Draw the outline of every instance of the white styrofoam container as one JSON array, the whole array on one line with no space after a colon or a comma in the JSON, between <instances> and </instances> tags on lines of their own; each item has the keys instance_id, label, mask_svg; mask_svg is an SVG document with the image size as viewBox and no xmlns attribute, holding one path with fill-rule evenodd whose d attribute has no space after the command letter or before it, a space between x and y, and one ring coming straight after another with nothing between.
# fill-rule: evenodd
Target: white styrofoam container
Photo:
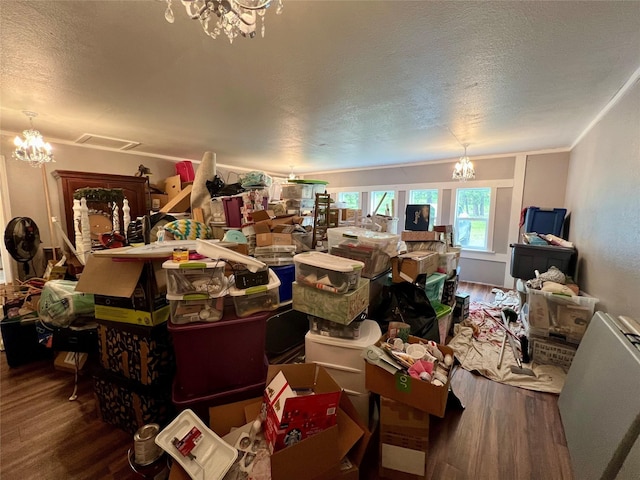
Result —
<instances>
[{"instance_id":1,"label":"white styrofoam container","mask_svg":"<svg viewBox=\"0 0 640 480\"><path fill-rule=\"evenodd\" d=\"M293 259L295 266L296 281L319 289L341 294L345 293L349 290L357 288L364 265L363 262L316 251L311 251L295 255Z\"/></svg>"},{"instance_id":2,"label":"white styrofoam container","mask_svg":"<svg viewBox=\"0 0 640 480\"><path fill-rule=\"evenodd\" d=\"M224 274L225 270L225 262L219 260L204 259L200 260L192 260L184 262L175 262L171 260L165 261L162 266L166 273L167 277L167 295L180 296L198 293L206 293L211 297L217 297L225 294L227 286L227 280Z\"/></svg>"},{"instance_id":3,"label":"white styrofoam container","mask_svg":"<svg viewBox=\"0 0 640 480\"><path fill-rule=\"evenodd\" d=\"M314 334L308 332L305 337L305 357L307 363L315 363L324 367L332 377L343 389L358 393L367 393L365 386L365 366L361 353L367 347L377 342L382 335L379 324L372 320L364 320L361 326L361 336L357 339L344 339L336 337L330 337Z\"/></svg>"},{"instance_id":4,"label":"white styrofoam container","mask_svg":"<svg viewBox=\"0 0 640 480\"><path fill-rule=\"evenodd\" d=\"M257 286L246 289L239 289L234 286L230 287L228 293L233 299L234 304L237 316L243 318L258 312L276 310L279 306L279 288L281 284L280 280L273 270L269 269L269 284Z\"/></svg>"}]
</instances>

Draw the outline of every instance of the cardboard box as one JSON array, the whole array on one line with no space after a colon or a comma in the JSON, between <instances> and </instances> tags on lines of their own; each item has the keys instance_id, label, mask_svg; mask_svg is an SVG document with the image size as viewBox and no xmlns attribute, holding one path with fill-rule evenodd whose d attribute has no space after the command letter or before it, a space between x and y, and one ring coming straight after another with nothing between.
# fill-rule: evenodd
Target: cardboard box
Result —
<instances>
[{"instance_id":1,"label":"cardboard box","mask_svg":"<svg viewBox=\"0 0 640 480\"><path fill-rule=\"evenodd\" d=\"M266 406L266 419L264 423L265 437L272 454L319 433L337 424L338 407L342 391L340 387L323 368L318 370L314 367L306 372L301 376L292 377L291 383L283 371L279 372L268 384L265 390L263 402ZM303 389L307 393L298 395L297 389Z\"/></svg>"},{"instance_id":2,"label":"cardboard box","mask_svg":"<svg viewBox=\"0 0 640 480\"><path fill-rule=\"evenodd\" d=\"M169 305L166 299L166 276L162 269L163 260L145 260L135 259L127 260L91 255L76 287L77 292L94 293L95 309L95 318L100 319L146 326L151 326L166 322L169 317L170 311Z\"/></svg>"},{"instance_id":3,"label":"cardboard box","mask_svg":"<svg viewBox=\"0 0 640 480\"><path fill-rule=\"evenodd\" d=\"M380 397L380 446L379 451L380 457L379 473L382 478L401 480L419 480L426 479L429 438L429 414L387 398Z\"/></svg>"},{"instance_id":4,"label":"cardboard box","mask_svg":"<svg viewBox=\"0 0 640 480\"><path fill-rule=\"evenodd\" d=\"M56 356L54 363L54 367L56 370L65 371L71 373L75 373L76 365L77 364L78 371L81 371L87 361L88 355L87 353L73 352L59 352Z\"/></svg>"},{"instance_id":5,"label":"cardboard box","mask_svg":"<svg viewBox=\"0 0 640 480\"><path fill-rule=\"evenodd\" d=\"M289 245L293 244L292 234L288 233L256 233L256 246L284 245Z\"/></svg>"},{"instance_id":6,"label":"cardboard box","mask_svg":"<svg viewBox=\"0 0 640 480\"><path fill-rule=\"evenodd\" d=\"M414 379L402 371L398 371L395 375L375 365L365 362L365 386L367 390L425 412L443 418L445 413L450 385L450 377L445 386L436 386L418 379ZM451 348L445 345L438 345L439 350L444 354L449 354L453 356L454 352ZM408 343L418 343L425 340L410 335ZM384 341L384 337L377 343Z\"/></svg>"},{"instance_id":7,"label":"cardboard box","mask_svg":"<svg viewBox=\"0 0 640 480\"><path fill-rule=\"evenodd\" d=\"M359 283L357 288L344 294L338 294L326 291L313 287L300 284L294 282L292 286L293 309L318 317L342 324L347 325L369 305L369 279L360 278Z\"/></svg>"},{"instance_id":8,"label":"cardboard box","mask_svg":"<svg viewBox=\"0 0 640 480\"><path fill-rule=\"evenodd\" d=\"M151 198L152 208L154 210L158 210L166 205L169 201L169 195L167 194L150 194Z\"/></svg>"},{"instance_id":9,"label":"cardboard box","mask_svg":"<svg viewBox=\"0 0 640 480\"><path fill-rule=\"evenodd\" d=\"M165 179L165 183L164 190L168 196L168 200L172 200L179 194L182 189L182 187L180 175L175 175Z\"/></svg>"},{"instance_id":10,"label":"cardboard box","mask_svg":"<svg viewBox=\"0 0 640 480\"><path fill-rule=\"evenodd\" d=\"M401 241L416 241L420 242L425 241L433 241L440 240L440 232L432 231L412 231L406 230L401 232Z\"/></svg>"},{"instance_id":11,"label":"cardboard box","mask_svg":"<svg viewBox=\"0 0 640 480\"><path fill-rule=\"evenodd\" d=\"M438 267L439 255L435 252L417 251L406 253L392 259L392 281L395 283L406 281L411 283L415 282L418 276L422 274L429 275L436 272Z\"/></svg>"},{"instance_id":12,"label":"cardboard box","mask_svg":"<svg viewBox=\"0 0 640 480\"><path fill-rule=\"evenodd\" d=\"M355 480L371 436L370 432L360 419L356 410L347 395L341 395L338 413L337 425L271 455L272 480L328 480L332 479ZM254 420L261 410L262 397L210 408L210 428L222 438L232 430ZM290 365L275 365L269 367L268 384L281 370L293 385L313 385L315 376L321 368L311 364L294 364ZM170 472L169 480L190 480L188 475L175 461ZM341 470L341 461L346 455L353 468Z\"/></svg>"}]
</instances>

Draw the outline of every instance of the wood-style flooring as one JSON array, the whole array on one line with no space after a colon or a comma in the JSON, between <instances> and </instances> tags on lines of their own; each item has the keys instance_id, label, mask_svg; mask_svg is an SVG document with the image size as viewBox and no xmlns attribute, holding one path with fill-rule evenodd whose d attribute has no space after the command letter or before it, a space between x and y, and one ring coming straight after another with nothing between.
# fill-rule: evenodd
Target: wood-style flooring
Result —
<instances>
[{"instance_id":1,"label":"wood-style flooring","mask_svg":"<svg viewBox=\"0 0 640 480\"><path fill-rule=\"evenodd\" d=\"M9 369L4 353L0 359L0 480L87 480L106 479L121 480L138 479L128 467L127 452L133 443L131 435L100 421L96 414L91 378L80 376L77 401L68 401L73 389L73 375L55 370L51 361L41 361ZM573 476L555 395L533 392L497 383L458 368L452 381L452 387L464 405L464 410L449 409L444 420L432 417L427 478L435 480L465 480L469 479L506 480L572 480ZM492 301L491 287L461 282L457 291L471 293L471 300ZM361 470L361 479L377 479L377 444L373 446Z\"/></svg>"}]
</instances>

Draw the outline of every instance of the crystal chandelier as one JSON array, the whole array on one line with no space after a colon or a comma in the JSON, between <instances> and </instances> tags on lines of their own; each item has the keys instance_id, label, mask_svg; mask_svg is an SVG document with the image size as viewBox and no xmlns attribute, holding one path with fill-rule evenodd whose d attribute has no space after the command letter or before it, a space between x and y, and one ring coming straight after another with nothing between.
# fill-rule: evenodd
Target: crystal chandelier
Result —
<instances>
[{"instance_id":1,"label":"crystal chandelier","mask_svg":"<svg viewBox=\"0 0 640 480\"><path fill-rule=\"evenodd\" d=\"M475 173L474 168L472 163L467 155L467 150L468 144L463 145L464 149L464 154L459 160L456 164L453 173L452 178L453 180L466 181L475 178Z\"/></svg>"},{"instance_id":2,"label":"crystal chandelier","mask_svg":"<svg viewBox=\"0 0 640 480\"><path fill-rule=\"evenodd\" d=\"M257 17L261 17L261 34L264 38L265 30L265 19L266 10L273 2L277 2L276 14L281 14L283 6L282 0L181 0L190 18L199 21L206 34L215 39L222 33L226 34L231 44L238 35L251 38L256 37ZM169 23L173 23L175 18L172 8L172 0L166 0L167 6L165 13L165 18Z\"/></svg>"},{"instance_id":3,"label":"crystal chandelier","mask_svg":"<svg viewBox=\"0 0 640 480\"><path fill-rule=\"evenodd\" d=\"M13 158L27 162L34 167L38 167L44 163L54 162L51 145L45 142L40 132L33 128L33 119L38 113L27 111L22 112L29 118L31 128L23 131L24 140L17 135L13 141L17 148L12 154Z\"/></svg>"}]
</instances>

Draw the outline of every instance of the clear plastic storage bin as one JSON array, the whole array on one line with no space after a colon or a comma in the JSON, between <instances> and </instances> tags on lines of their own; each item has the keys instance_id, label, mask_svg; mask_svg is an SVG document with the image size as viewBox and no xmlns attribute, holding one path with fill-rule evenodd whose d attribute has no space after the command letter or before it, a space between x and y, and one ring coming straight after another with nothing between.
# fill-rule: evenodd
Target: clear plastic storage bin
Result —
<instances>
[{"instance_id":1,"label":"clear plastic storage bin","mask_svg":"<svg viewBox=\"0 0 640 480\"><path fill-rule=\"evenodd\" d=\"M528 317L530 334L540 337L552 337L576 344L580 342L594 313L598 298L593 297L583 294L579 296L568 296L549 293L527 287L528 302Z\"/></svg>"},{"instance_id":2,"label":"clear plastic storage bin","mask_svg":"<svg viewBox=\"0 0 640 480\"><path fill-rule=\"evenodd\" d=\"M258 286L242 290L233 286L229 288L229 294L233 300L237 316L243 318L258 312L271 311L277 309L280 303L279 294L279 288L281 283L277 275L269 268L269 284Z\"/></svg>"},{"instance_id":3,"label":"clear plastic storage bin","mask_svg":"<svg viewBox=\"0 0 640 480\"><path fill-rule=\"evenodd\" d=\"M224 293L227 288L227 279L224 274L225 270L225 262L217 260L205 259L185 262L174 262L171 260L164 262L162 266L167 274L167 295L180 296L198 293L204 293L212 297L216 297Z\"/></svg>"},{"instance_id":4,"label":"clear plastic storage bin","mask_svg":"<svg viewBox=\"0 0 640 480\"><path fill-rule=\"evenodd\" d=\"M293 265L293 258L296 253L296 245L274 245L268 246L256 247L254 253L255 258L270 266L274 266Z\"/></svg>"},{"instance_id":5,"label":"clear plastic storage bin","mask_svg":"<svg viewBox=\"0 0 640 480\"><path fill-rule=\"evenodd\" d=\"M223 318L224 296L220 296L216 298L212 298L205 294L189 294L191 295L179 296L166 295L170 305L170 319L173 324L182 324L196 322L216 322Z\"/></svg>"},{"instance_id":6,"label":"clear plastic storage bin","mask_svg":"<svg viewBox=\"0 0 640 480\"><path fill-rule=\"evenodd\" d=\"M328 242L329 250L340 245L344 242L356 242L359 247L368 247L381 251L391 257L398 255L398 245L400 241L400 236L396 234L384 232L376 232L362 228L354 227L336 227L327 230Z\"/></svg>"},{"instance_id":7,"label":"clear plastic storage bin","mask_svg":"<svg viewBox=\"0 0 640 480\"><path fill-rule=\"evenodd\" d=\"M309 184L282 184L281 199L314 199L314 192L313 185Z\"/></svg>"},{"instance_id":8,"label":"clear plastic storage bin","mask_svg":"<svg viewBox=\"0 0 640 480\"><path fill-rule=\"evenodd\" d=\"M308 315L309 325L309 333L339 338L353 339L357 339L360 337L362 321L366 320L365 312L361 312L352 322L347 325L342 324L318 317L312 315Z\"/></svg>"},{"instance_id":9,"label":"clear plastic storage bin","mask_svg":"<svg viewBox=\"0 0 640 480\"><path fill-rule=\"evenodd\" d=\"M357 287L364 265L362 262L315 251L311 251L295 255L294 258L295 269L297 282L323 290L335 293L342 294Z\"/></svg>"}]
</instances>

